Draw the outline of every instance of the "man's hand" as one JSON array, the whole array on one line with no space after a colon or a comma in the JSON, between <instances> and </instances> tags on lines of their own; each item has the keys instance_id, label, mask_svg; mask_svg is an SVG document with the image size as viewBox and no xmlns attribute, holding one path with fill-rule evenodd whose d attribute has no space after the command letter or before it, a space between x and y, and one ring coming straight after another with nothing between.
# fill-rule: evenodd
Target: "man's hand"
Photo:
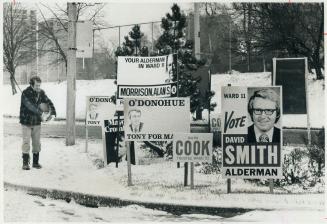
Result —
<instances>
[{"instance_id":1,"label":"man's hand","mask_svg":"<svg viewBox=\"0 0 327 224\"><path fill-rule=\"evenodd\" d=\"M46 122L51 120L51 119L55 116L50 114L50 113L43 112L41 118L43 122Z\"/></svg>"},{"instance_id":2,"label":"man's hand","mask_svg":"<svg viewBox=\"0 0 327 224\"><path fill-rule=\"evenodd\" d=\"M49 121L53 119L54 117L54 115L50 115L46 120L47 121Z\"/></svg>"}]
</instances>

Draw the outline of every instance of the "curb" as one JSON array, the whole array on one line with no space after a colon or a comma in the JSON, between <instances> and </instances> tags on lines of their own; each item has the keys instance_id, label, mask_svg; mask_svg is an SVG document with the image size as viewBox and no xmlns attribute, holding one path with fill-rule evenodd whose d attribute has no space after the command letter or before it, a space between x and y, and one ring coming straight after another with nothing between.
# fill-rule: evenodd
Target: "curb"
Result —
<instances>
[{"instance_id":1,"label":"curb","mask_svg":"<svg viewBox=\"0 0 327 224\"><path fill-rule=\"evenodd\" d=\"M35 195L39 196L43 198L48 198L64 200L69 203L72 200L81 205L88 207L92 207L96 208L101 206L102 207L121 207L135 204L146 208L164 211L175 215L190 214L200 214L220 216L225 218L229 218L238 215L255 210L253 209L238 208L218 207L201 206L189 205L184 205L163 203L145 202L138 201L134 200L126 200L114 197L102 196L95 195L76 192L53 189L49 189L37 187L33 187L21 185L14 184L4 181L4 188L9 188L17 190L21 190L26 192L31 195ZM257 209L264 211L270 211L273 209Z\"/></svg>"}]
</instances>

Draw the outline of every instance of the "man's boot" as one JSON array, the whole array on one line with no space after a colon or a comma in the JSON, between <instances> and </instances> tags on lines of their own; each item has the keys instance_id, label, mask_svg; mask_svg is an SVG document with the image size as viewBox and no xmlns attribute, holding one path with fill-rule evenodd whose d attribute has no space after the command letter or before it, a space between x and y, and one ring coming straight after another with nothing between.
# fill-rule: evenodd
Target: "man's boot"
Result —
<instances>
[{"instance_id":1,"label":"man's boot","mask_svg":"<svg viewBox=\"0 0 327 224\"><path fill-rule=\"evenodd\" d=\"M33 166L32 164L33 168L36 168L39 169L43 167L39 164L39 153L33 153Z\"/></svg>"},{"instance_id":2,"label":"man's boot","mask_svg":"<svg viewBox=\"0 0 327 224\"><path fill-rule=\"evenodd\" d=\"M29 163L29 154L23 153L22 155L23 161L23 165L22 169L25 170L30 170Z\"/></svg>"}]
</instances>

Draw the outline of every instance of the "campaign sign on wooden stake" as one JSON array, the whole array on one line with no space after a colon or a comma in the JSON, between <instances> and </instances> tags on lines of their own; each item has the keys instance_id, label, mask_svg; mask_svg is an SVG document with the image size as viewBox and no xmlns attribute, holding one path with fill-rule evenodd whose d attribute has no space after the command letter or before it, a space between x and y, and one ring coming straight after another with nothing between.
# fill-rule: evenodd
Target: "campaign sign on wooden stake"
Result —
<instances>
[{"instance_id":1,"label":"campaign sign on wooden stake","mask_svg":"<svg viewBox=\"0 0 327 224\"><path fill-rule=\"evenodd\" d=\"M213 133L174 133L173 142L173 162L203 162L212 163L212 152L213 148L212 146L213 140Z\"/></svg>"},{"instance_id":2,"label":"campaign sign on wooden stake","mask_svg":"<svg viewBox=\"0 0 327 224\"><path fill-rule=\"evenodd\" d=\"M220 132L221 130L221 115L219 114L211 114L210 117L210 132Z\"/></svg>"},{"instance_id":3,"label":"campaign sign on wooden stake","mask_svg":"<svg viewBox=\"0 0 327 224\"><path fill-rule=\"evenodd\" d=\"M86 104L86 112L87 110L86 117L86 125L89 126L97 126L101 127L103 122L103 120L112 119L114 118L114 115L116 110L116 106L112 100L109 96L87 96L86 99L87 103Z\"/></svg>"},{"instance_id":4,"label":"campaign sign on wooden stake","mask_svg":"<svg viewBox=\"0 0 327 224\"><path fill-rule=\"evenodd\" d=\"M280 86L264 87L222 87L222 132L223 154L223 177L230 178L238 177L245 178L264 178L275 179L283 177L282 172L281 145L282 146L281 118L282 112L282 90Z\"/></svg>"},{"instance_id":5,"label":"campaign sign on wooden stake","mask_svg":"<svg viewBox=\"0 0 327 224\"><path fill-rule=\"evenodd\" d=\"M109 164L111 162L115 162L122 159L122 158L124 154L125 156L126 152L125 144L123 140L124 133L123 132L124 121L122 118L120 121L119 128L119 132L118 129L118 120L116 116L115 118L107 120L104 120L102 128L102 129L103 151L105 160L105 165ZM119 144L119 154L117 159L117 138L118 136Z\"/></svg>"},{"instance_id":6,"label":"campaign sign on wooden stake","mask_svg":"<svg viewBox=\"0 0 327 224\"><path fill-rule=\"evenodd\" d=\"M177 97L177 85L172 81L173 75L173 67L174 59L172 54L168 55L150 57L128 56L118 56L117 81L117 99L134 98L161 97Z\"/></svg>"},{"instance_id":7,"label":"campaign sign on wooden stake","mask_svg":"<svg viewBox=\"0 0 327 224\"><path fill-rule=\"evenodd\" d=\"M190 132L190 102L189 98L149 98L145 99L124 99L124 114L125 124L124 128L125 134L125 141L163 141L172 140L174 132L184 132L186 133Z\"/></svg>"}]
</instances>

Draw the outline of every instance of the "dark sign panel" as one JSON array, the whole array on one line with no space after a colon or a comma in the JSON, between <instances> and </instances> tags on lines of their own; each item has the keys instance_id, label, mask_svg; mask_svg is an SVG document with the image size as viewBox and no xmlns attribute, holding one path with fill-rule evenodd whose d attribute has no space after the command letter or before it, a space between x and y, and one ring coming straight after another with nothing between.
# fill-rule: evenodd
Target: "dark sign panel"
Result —
<instances>
[{"instance_id":1,"label":"dark sign panel","mask_svg":"<svg viewBox=\"0 0 327 224\"><path fill-rule=\"evenodd\" d=\"M123 140L124 135L123 128L124 124L124 120L122 119L120 120L119 131L118 133L118 120L115 116L115 119L108 120L104 120L103 134L104 136L103 140L104 142L104 153L107 163L108 164L112 162L117 162L115 161L121 162L125 157L126 153L126 149L125 144ZM131 163L135 165L135 156L134 145L132 145L131 150ZM118 149L117 144L117 137L119 141L119 151L117 152Z\"/></svg>"},{"instance_id":2,"label":"dark sign panel","mask_svg":"<svg viewBox=\"0 0 327 224\"><path fill-rule=\"evenodd\" d=\"M306 58L300 58L298 59L277 59L274 61L275 65L274 64L275 72L274 70L275 85L279 85L283 87L283 110L284 114L307 114L306 107L306 86L305 82L306 74Z\"/></svg>"},{"instance_id":3,"label":"dark sign panel","mask_svg":"<svg viewBox=\"0 0 327 224\"><path fill-rule=\"evenodd\" d=\"M198 85L199 91L200 89L201 96L200 100L202 100L202 101L207 99L207 92L210 90L211 86L210 67L205 65L206 66L201 67L195 71L192 75L196 80L199 80ZM207 109L209 106L209 102L203 102Z\"/></svg>"}]
</instances>

